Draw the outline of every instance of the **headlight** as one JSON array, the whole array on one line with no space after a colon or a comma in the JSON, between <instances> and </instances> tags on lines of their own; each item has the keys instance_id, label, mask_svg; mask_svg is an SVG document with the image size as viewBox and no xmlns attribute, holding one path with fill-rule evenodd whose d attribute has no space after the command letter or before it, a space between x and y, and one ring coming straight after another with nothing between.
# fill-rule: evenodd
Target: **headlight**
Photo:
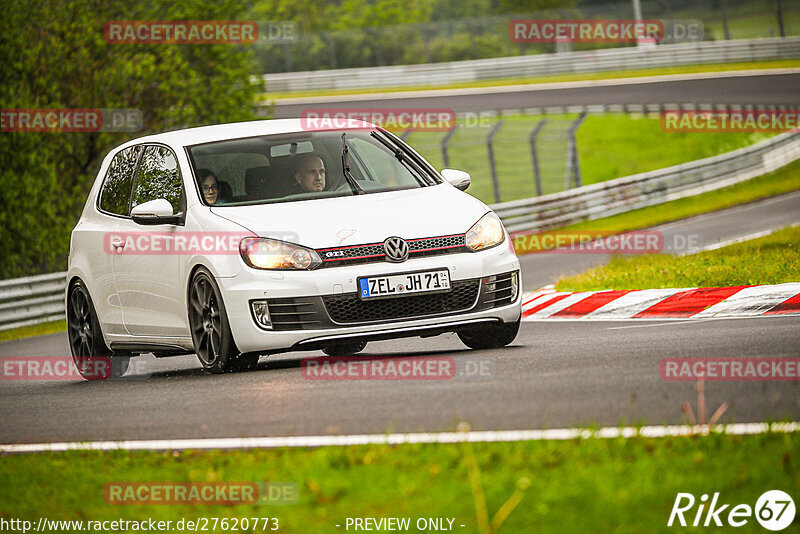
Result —
<instances>
[{"instance_id":1,"label":"headlight","mask_svg":"<svg viewBox=\"0 0 800 534\"><path fill-rule=\"evenodd\" d=\"M492 212L485 215L466 232L466 246L474 251L485 249L496 245L502 242L504 238L504 230L500 219Z\"/></svg>"},{"instance_id":2,"label":"headlight","mask_svg":"<svg viewBox=\"0 0 800 534\"><path fill-rule=\"evenodd\" d=\"M310 270L322 263L317 253L313 250L301 246L272 239L262 238L245 238L240 241L239 249L240 254L247 265L257 269L286 270Z\"/></svg>"}]
</instances>

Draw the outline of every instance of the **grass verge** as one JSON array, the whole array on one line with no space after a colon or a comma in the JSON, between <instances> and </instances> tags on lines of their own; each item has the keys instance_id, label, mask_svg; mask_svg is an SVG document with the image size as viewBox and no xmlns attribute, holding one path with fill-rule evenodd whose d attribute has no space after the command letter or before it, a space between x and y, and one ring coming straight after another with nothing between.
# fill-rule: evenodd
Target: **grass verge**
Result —
<instances>
[{"instance_id":1,"label":"grass verge","mask_svg":"<svg viewBox=\"0 0 800 534\"><path fill-rule=\"evenodd\" d=\"M36 521L40 517L67 519L177 520L204 517L278 517L281 532L343 532L347 517L409 517L414 531L417 518L454 518L453 531L478 532L478 516L492 518L507 514L501 532L643 532L668 531L666 524L678 491L699 495L720 491L720 503L755 505L758 496L769 489L780 489L794 496L800 493L800 434L729 436L714 434L705 437L648 439L600 439L498 443L359 446L337 448L183 452L80 452L0 456L0 515ZM258 506L108 505L103 498L106 483L126 481L278 481L298 484L298 501L294 505ZM475 511L485 504L486 515ZM759 527L751 516L749 527ZM687 517L692 522L696 506Z\"/></svg>"},{"instance_id":2,"label":"grass verge","mask_svg":"<svg viewBox=\"0 0 800 534\"><path fill-rule=\"evenodd\" d=\"M565 74L532 77L514 78L445 84L439 85L409 86L355 89L325 90L265 93L262 98L279 103L280 99L325 96L334 96L360 94L384 93L402 91L416 91L442 89L451 89L475 87L498 87L512 85L597 80L653 76L660 75L683 74L710 72L722 72L740 70L755 70L779 68L796 68L800 66L800 61L793 59L707 65L707 64L645 69L610 71L587 73Z\"/></svg>"},{"instance_id":3,"label":"grass verge","mask_svg":"<svg viewBox=\"0 0 800 534\"><path fill-rule=\"evenodd\" d=\"M4 331L0 331L0 342L37 336L66 331L66 320L59 320L57 321L49 322L36 325L21 327Z\"/></svg>"},{"instance_id":4,"label":"grass verge","mask_svg":"<svg viewBox=\"0 0 800 534\"><path fill-rule=\"evenodd\" d=\"M609 289L640 289L686 287L727 287L743 285L774 284L800 281L800 227L785 229L764 237L710 251L684 256L675 256L660 254L631 257L614 256L607 264L558 281L556 288L561 291L587 291Z\"/></svg>"}]
</instances>

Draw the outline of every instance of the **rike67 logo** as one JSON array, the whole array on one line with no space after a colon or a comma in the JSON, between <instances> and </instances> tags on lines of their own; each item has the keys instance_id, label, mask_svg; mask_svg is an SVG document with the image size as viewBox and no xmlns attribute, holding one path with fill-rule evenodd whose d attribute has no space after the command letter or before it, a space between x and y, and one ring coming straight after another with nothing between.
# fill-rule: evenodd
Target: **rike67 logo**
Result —
<instances>
[{"instance_id":1,"label":"rike67 logo","mask_svg":"<svg viewBox=\"0 0 800 534\"><path fill-rule=\"evenodd\" d=\"M778 490L771 490L762 494L756 502L754 508L747 504L732 505L720 503L720 492L715 492L709 503L709 494L703 494L698 501L691 493L678 493L674 502L667 525L714 527L731 526L737 528L746 525L754 517L762 527L771 531L779 531L788 527L794 520L796 511L793 499L785 492Z\"/></svg>"}]
</instances>

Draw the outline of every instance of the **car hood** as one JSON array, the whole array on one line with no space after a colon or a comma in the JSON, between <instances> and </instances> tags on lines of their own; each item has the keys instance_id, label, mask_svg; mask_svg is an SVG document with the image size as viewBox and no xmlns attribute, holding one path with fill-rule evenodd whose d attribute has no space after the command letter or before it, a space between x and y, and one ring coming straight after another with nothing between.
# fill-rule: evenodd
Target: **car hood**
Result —
<instances>
[{"instance_id":1,"label":"car hood","mask_svg":"<svg viewBox=\"0 0 800 534\"><path fill-rule=\"evenodd\" d=\"M284 240L317 249L340 246L382 242L388 237L396 236L408 239L458 234L464 233L489 209L483 202L446 184L425 188L341 197L247 206L211 207L213 213L238 224L260 236Z\"/></svg>"}]
</instances>

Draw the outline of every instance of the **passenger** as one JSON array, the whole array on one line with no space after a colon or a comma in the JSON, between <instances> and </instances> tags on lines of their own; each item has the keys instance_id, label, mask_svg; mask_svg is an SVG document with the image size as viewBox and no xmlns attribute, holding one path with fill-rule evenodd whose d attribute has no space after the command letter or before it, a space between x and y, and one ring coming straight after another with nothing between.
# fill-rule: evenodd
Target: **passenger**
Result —
<instances>
[{"instance_id":1,"label":"passenger","mask_svg":"<svg viewBox=\"0 0 800 534\"><path fill-rule=\"evenodd\" d=\"M295 174L295 178L297 185L296 193L315 192L320 192L325 189L326 181L326 172L324 164L321 158L313 152L296 155Z\"/></svg>"},{"instance_id":2,"label":"passenger","mask_svg":"<svg viewBox=\"0 0 800 534\"><path fill-rule=\"evenodd\" d=\"M214 173L208 169L200 169L198 172L198 178L201 186L201 190L204 198L209 205L220 205L226 202L220 198L220 188L219 181Z\"/></svg>"}]
</instances>

